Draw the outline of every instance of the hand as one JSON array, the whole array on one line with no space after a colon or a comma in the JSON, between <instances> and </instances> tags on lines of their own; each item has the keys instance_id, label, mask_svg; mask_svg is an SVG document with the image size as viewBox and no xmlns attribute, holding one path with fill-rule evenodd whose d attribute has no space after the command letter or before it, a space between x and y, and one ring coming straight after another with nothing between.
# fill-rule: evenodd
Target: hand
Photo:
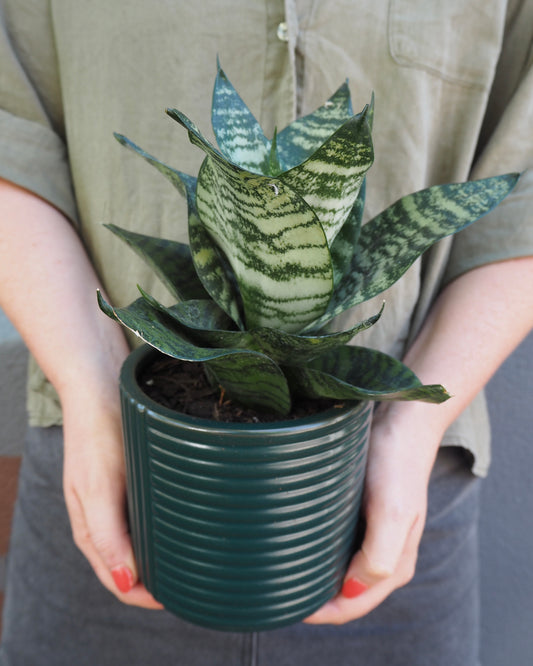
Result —
<instances>
[{"instance_id":1,"label":"hand","mask_svg":"<svg viewBox=\"0 0 533 666\"><path fill-rule=\"evenodd\" d=\"M374 609L394 590L406 584L413 576L420 541L426 517L427 491L431 470L444 433L487 382L504 359L531 330L533 319L533 291L524 291L523 285L533 278L533 257L524 257L481 266L464 274L449 284L438 297L404 360L424 384L442 383L454 397L440 406L417 402L382 403L377 411L372 431L363 510L367 521L367 529L362 547L351 562L342 592L311 616L306 622L341 624L360 617ZM509 326L509 312L513 317L513 327Z\"/></svg>"},{"instance_id":2,"label":"hand","mask_svg":"<svg viewBox=\"0 0 533 666\"><path fill-rule=\"evenodd\" d=\"M342 591L305 621L312 624L342 624L361 617L375 608L396 589L408 583L414 575L419 545L426 519L427 493L429 478L440 440L439 434L431 431L431 419L423 420L422 414L430 415L434 406L401 404L380 406L376 413L371 438L363 507L367 525L363 544L350 564ZM405 412L421 412L418 419L401 417Z\"/></svg>"},{"instance_id":3,"label":"hand","mask_svg":"<svg viewBox=\"0 0 533 666\"><path fill-rule=\"evenodd\" d=\"M117 380L120 367L128 352L128 347L119 326L104 315L97 306L96 290L102 286L73 226L58 210L44 200L17 186L0 179L0 303L21 334L33 356L59 394L63 410L65 444L64 491L75 542L90 562L102 583L124 602L151 608L161 607L139 583L127 527L125 507L125 471L122 449L119 398Z\"/></svg>"},{"instance_id":4,"label":"hand","mask_svg":"<svg viewBox=\"0 0 533 666\"><path fill-rule=\"evenodd\" d=\"M116 378L97 390L89 391L79 386L76 393L63 400L65 449L64 472L64 492L75 543L88 560L102 584L124 603L151 609L163 608L139 581L128 529L126 513L126 484L118 387Z\"/></svg>"}]
</instances>

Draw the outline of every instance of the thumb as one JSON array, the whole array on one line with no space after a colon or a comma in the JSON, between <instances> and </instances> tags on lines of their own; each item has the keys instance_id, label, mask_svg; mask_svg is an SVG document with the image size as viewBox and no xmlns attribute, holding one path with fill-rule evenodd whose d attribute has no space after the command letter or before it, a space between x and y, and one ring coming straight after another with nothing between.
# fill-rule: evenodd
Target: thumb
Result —
<instances>
[{"instance_id":1,"label":"thumb","mask_svg":"<svg viewBox=\"0 0 533 666\"><path fill-rule=\"evenodd\" d=\"M360 549L354 556L346 573L341 594L347 598L353 598L358 596L374 585L395 578L395 587L407 583L413 575L416 558L416 553L412 558L406 556L412 536L418 522L418 515L410 519L383 519L376 522L372 521L368 524L363 543Z\"/></svg>"}]
</instances>

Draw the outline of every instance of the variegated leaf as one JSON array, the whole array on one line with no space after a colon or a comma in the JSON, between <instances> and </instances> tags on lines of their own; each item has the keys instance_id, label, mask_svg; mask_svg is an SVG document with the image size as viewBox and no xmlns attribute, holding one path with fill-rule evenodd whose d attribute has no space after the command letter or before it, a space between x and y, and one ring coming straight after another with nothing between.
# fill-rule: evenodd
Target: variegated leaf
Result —
<instances>
[{"instance_id":1,"label":"variegated leaf","mask_svg":"<svg viewBox=\"0 0 533 666\"><path fill-rule=\"evenodd\" d=\"M365 202L366 186L366 177L362 183L357 197L349 213L347 218L330 247L330 251L334 272L334 283L336 287L349 270L357 246L357 242L360 234Z\"/></svg>"},{"instance_id":2,"label":"variegated leaf","mask_svg":"<svg viewBox=\"0 0 533 666\"><path fill-rule=\"evenodd\" d=\"M347 121L319 148L303 163L280 175L279 179L301 195L317 216L324 230L330 246L345 221L356 200L365 175L373 161L373 148L370 130L365 111Z\"/></svg>"},{"instance_id":3,"label":"variegated leaf","mask_svg":"<svg viewBox=\"0 0 533 666\"><path fill-rule=\"evenodd\" d=\"M244 328L241 315L240 298L230 272L224 263L219 250L211 237L204 227L199 218L196 209L189 211L189 227L188 227L190 247L196 272L205 289L214 300L233 320L240 329Z\"/></svg>"},{"instance_id":4,"label":"variegated leaf","mask_svg":"<svg viewBox=\"0 0 533 666\"><path fill-rule=\"evenodd\" d=\"M146 293L142 288L138 287L143 298L155 309L171 318L187 331L187 337L196 344L214 347L243 348L255 351L262 351L255 346L251 332L234 330L233 322L227 315L214 301L200 299L181 302L169 307L163 305L152 296Z\"/></svg>"},{"instance_id":5,"label":"variegated leaf","mask_svg":"<svg viewBox=\"0 0 533 666\"><path fill-rule=\"evenodd\" d=\"M380 319L384 306L376 314L345 331L315 336L302 336L291 334L268 328L260 328L245 332L241 331L228 330L228 318L212 301L198 300L185 302L169 307L163 305L139 287L142 296L151 306L169 316L187 329L187 335L192 340L213 346L234 347L243 347L266 354L276 362L282 364L302 364L330 350L345 345L356 335L374 325Z\"/></svg>"},{"instance_id":6,"label":"variegated leaf","mask_svg":"<svg viewBox=\"0 0 533 666\"><path fill-rule=\"evenodd\" d=\"M261 127L258 122L226 76L219 65L214 88L212 108L212 125L219 148L226 158L235 164L255 173L264 174L271 174L271 143L265 136Z\"/></svg>"},{"instance_id":7,"label":"variegated leaf","mask_svg":"<svg viewBox=\"0 0 533 666\"><path fill-rule=\"evenodd\" d=\"M384 401L399 400L419 400L432 403L441 403L451 397L441 385L423 385L412 371L399 361L383 353L364 347L346 346L327 353L309 362L306 367L285 367L284 371L289 380L292 390L312 398L326 397L335 399Z\"/></svg>"},{"instance_id":8,"label":"variegated leaf","mask_svg":"<svg viewBox=\"0 0 533 666\"><path fill-rule=\"evenodd\" d=\"M215 376L227 395L244 405L285 415L289 412L291 403L286 379L277 364L265 355L244 349L231 349L199 347L190 342L179 330L177 325L173 325L172 320L154 308L141 297L126 308L112 308L98 292L99 306L105 314L119 322L135 333L141 339L168 356L186 361L195 361L205 363L211 375Z\"/></svg>"},{"instance_id":9,"label":"variegated leaf","mask_svg":"<svg viewBox=\"0 0 533 666\"><path fill-rule=\"evenodd\" d=\"M332 262L334 270L334 283L336 287L344 277L349 270L354 255L361 229L366 196L366 176L361 183L360 190L349 214L330 247ZM370 131L372 131L374 112L374 94L372 93L371 101L369 105L362 113L366 113Z\"/></svg>"},{"instance_id":10,"label":"variegated leaf","mask_svg":"<svg viewBox=\"0 0 533 666\"><path fill-rule=\"evenodd\" d=\"M190 274L195 283L199 280L204 287L206 292L231 316L238 325L242 326L237 296L231 281L224 268L212 241L199 222L196 207L196 178L175 170L151 155L122 135L114 134L118 141L142 157L149 163L156 168L187 198L190 251L195 269L194 275L187 271L180 276L180 280L183 284L181 293L185 293ZM206 293L194 290L188 298L202 298ZM158 269L154 266L159 275L164 268ZM174 295L178 293L173 289ZM176 271L180 269L178 264Z\"/></svg>"},{"instance_id":11,"label":"variegated leaf","mask_svg":"<svg viewBox=\"0 0 533 666\"><path fill-rule=\"evenodd\" d=\"M299 330L327 308L332 288L332 269L328 247L322 228L315 215L300 197L282 183L243 172L237 172L226 163L207 158L201 168L197 192L198 211L202 221L226 256L235 273L243 303L247 329L267 326L290 332Z\"/></svg>"},{"instance_id":12,"label":"variegated leaf","mask_svg":"<svg viewBox=\"0 0 533 666\"><path fill-rule=\"evenodd\" d=\"M254 329L250 332L255 344L255 348L266 354L280 364L305 364L310 360L330 350L336 349L346 344L358 334L374 325L379 319L383 310L383 306L378 313L345 331L313 336L305 336L287 333L269 328Z\"/></svg>"},{"instance_id":13,"label":"variegated leaf","mask_svg":"<svg viewBox=\"0 0 533 666\"><path fill-rule=\"evenodd\" d=\"M279 159L281 163L282 170L288 170L302 163L308 158L347 120L353 115L348 83L344 82L339 88L324 104L313 112L292 122L279 133L277 138Z\"/></svg>"},{"instance_id":14,"label":"variegated leaf","mask_svg":"<svg viewBox=\"0 0 533 666\"><path fill-rule=\"evenodd\" d=\"M227 161L223 154L209 141L203 136L196 124L180 111L177 109L169 108L165 110L169 116L185 128L188 132L189 138L192 144L200 148L209 155L226 163Z\"/></svg>"},{"instance_id":15,"label":"variegated leaf","mask_svg":"<svg viewBox=\"0 0 533 666\"><path fill-rule=\"evenodd\" d=\"M132 232L113 225L104 225L125 242L152 268L174 297L180 300L199 299L207 297L207 293L197 275L193 262L189 246L178 242L144 235Z\"/></svg>"},{"instance_id":16,"label":"variegated leaf","mask_svg":"<svg viewBox=\"0 0 533 666\"><path fill-rule=\"evenodd\" d=\"M291 398L287 381L280 368L270 359L264 355L243 350L234 350L235 353L220 357L211 361L207 362L208 369L218 385L223 388L225 397L230 398L241 405L255 409L262 412L272 412L280 416L287 416L291 408Z\"/></svg>"},{"instance_id":17,"label":"variegated leaf","mask_svg":"<svg viewBox=\"0 0 533 666\"><path fill-rule=\"evenodd\" d=\"M201 221L223 251L235 273L243 303L247 328L269 327L291 332L297 331L325 311L330 298L333 283L331 261L326 239L321 225L313 212L301 197L279 180L250 173L227 161L201 134L194 124L177 110L168 110L169 114L188 129L191 142L204 150L208 156L203 162L198 179L196 204Z\"/></svg>"},{"instance_id":18,"label":"variegated leaf","mask_svg":"<svg viewBox=\"0 0 533 666\"><path fill-rule=\"evenodd\" d=\"M509 174L481 180L455 184L439 185L406 196L401 199L363 226L350 271L336 289L326 314L307 329L312 330L319 328L332 318L348 309L381 293L397 281L421 254L439 240L460 230L477 220L498 205L512 190L518 180L519 174Z\"/></svg>"}]
</instances>

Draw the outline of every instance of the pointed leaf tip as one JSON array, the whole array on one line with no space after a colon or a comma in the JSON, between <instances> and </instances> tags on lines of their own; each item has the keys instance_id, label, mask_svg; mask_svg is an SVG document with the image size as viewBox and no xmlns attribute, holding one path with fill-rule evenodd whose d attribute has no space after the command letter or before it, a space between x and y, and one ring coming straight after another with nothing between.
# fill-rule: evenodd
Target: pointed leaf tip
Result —
<instances>
[{"instance_id":1,"label":"pointed leaf tip","mask_svg":"<svg viewBox=\"0 0 533 666\"><path fill-rule=\"evenodd\" d=\"M259 123L247 105L232 84L222 69L219 69L216 76L212 99L211 117L213 130L220 150L228 160L241 167L256 173L269 174L271 156L270 149L270 143L265 136Z\"/></svg>"}]
</instances>

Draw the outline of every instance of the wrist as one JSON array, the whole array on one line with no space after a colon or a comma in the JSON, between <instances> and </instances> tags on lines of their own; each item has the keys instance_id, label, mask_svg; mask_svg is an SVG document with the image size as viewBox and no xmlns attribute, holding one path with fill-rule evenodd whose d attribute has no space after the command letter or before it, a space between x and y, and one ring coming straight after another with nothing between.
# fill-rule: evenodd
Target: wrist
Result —
<instances>
[{"instance_id":1,"label":"wrist","mask_svg":"<svg viewBox=\"0 0 533 666\"><path fill-rule=\"evenodd\" d=\"M87 401L92 404L113 404L118 402L118 386L121 367L129 352L129 349L120 331L120 336L114 340L108 339L100 346L93 348L77 349L75 354L67 355L68 360L58 372L53 383L64 409Z\"/></svg>"},{"instance_id":2,"label":"wrist","mask_svg":"<svg viewBox=\"0 0 533 666\"><path fill-rule=\"evenodd\" d=\"M389 449L409 447L417 455L422 455L430 460L434 458L444 435L451 422L445 404L434 404L415 401L403 401L399 402L382 402L375 411L373 422L373 434L377 440L382 440Z\"/></svg>"}]
</instances>

